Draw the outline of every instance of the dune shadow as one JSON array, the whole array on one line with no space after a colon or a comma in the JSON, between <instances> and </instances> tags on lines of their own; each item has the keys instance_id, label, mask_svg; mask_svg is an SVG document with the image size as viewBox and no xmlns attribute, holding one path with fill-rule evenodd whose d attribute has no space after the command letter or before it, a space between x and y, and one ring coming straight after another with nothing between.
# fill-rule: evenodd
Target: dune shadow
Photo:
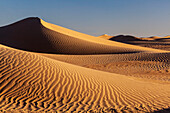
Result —
<instances>
[{"instance_id":1,"label":"dune shadow","mask_svg":"<svg viewBox=\"0 0 170 113\"><path fill-rule=\"evenodd\" d=\"M126 47L116 46L114 47L108 44L99 43L96 41L83 40L86 38L84 35L84 39L78 38L77 39L77 35L68 35L67 33L63 33L59 30L55 31L51 29L46 27L41 23L41 19L37 18L28 18L23 20L22 20L12 24L2 27L0 27L0 44L17 49L23 50L25 51L42 53L57 54L79 55L88 55L93 54L91 55L98 54L125 54L134 53L138 52L138 50L133 49L127 49ZM139 51L143 51L144 50L139 50ZM69 30L66 32L70 32Z\"/></svg>"},{"instance_id":2,"label":"dune shadow","mask_svg":"<svg viewBox=\"0 0 170 113\"><path fill-rule=\"evenodd\" d=\"M157 110L159 111L155 111L152 113L170 113L170 108L166 108L168 109Z\"/></svg>"},{"instance_id":3,"label":"dune shadow","mask_svg":"<svg viewBox=\"0 0 170 113\"><path fill-rule=\"evenodd\" d=\"M49 52L38 50L34 51L36 50L28 49L24 49L17 46L13 46L5 43L0 42L1 45L2 43L2 45L10 47L16 49L25 51L29 52L33 52L47 54L54 54L69 55L100 55L115 54L133 54L142 52L140 51L129 51L125 52L127 51L119 52L111 52L113 51L107 52L103 52L99 53L101 52L96 52L82 53L77 53L79 52L75 53L77 52L73 53L74 52L70 53L68 52L62 53L57 51L53 52Z\"/></svg>"},{"instance_id":4,"label":"dune shadow","mask_svg":"<svg viewBox=\"0 0 170 113\"><path fill-rule=\"evenodd\" d=\"M136 44L134 43L138 42L142 43L140 42L147 43L145 42L150 43L152 44L154 42L155 43L166 42L170 42L170 38L162 38L151 40L143 40L142 38L138 38L134 36L126 35L120 35L112 37L108 40L115 41L129 44Z\"/></svg>"}]
</instances>

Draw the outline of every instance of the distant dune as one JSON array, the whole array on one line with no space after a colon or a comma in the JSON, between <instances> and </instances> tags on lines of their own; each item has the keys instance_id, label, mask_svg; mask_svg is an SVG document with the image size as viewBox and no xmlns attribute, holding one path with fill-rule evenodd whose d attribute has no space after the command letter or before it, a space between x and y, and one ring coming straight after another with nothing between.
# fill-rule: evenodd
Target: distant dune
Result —
<instances>
[{"instance_id":1,"label":"distant dune","mask_svg":"<svg viewBox=\"0 0 170 113\"><path fill-rule=\"evenodd\" d=\"M137 37L129 35L122 35L112 36L105 34L97 37L108 39L114 41L124 42L129 41L151 41L162 40L169 39L170 37L170 36L160 37L156 36L146 37Z\"/></svg>"},{"instance_id":2,"label":"distant dune","mask_svg":"<svg viewBox=\"0 0 170 113\"><path fill-rule=\"evenodd\" d=\"M100 38L109 39L113 37L114 36L106 35L108 34L104 34L100 36L97 36Z\"/></svg>"},{"instance_id":3,"label":"distant dune","mask_svg":"<svg viewBox=\"0 0 170 113\"><path fill-rule=\"evenodd\" d=\"M28 18L4 27L0 27L0 113L9 112L23 113L52 112L72 112L83 112L98 113L102 112L109 113L116 113L133 112L131 113L162 112L169 111L170 107L170 52L167 45L165 50L160 49L154 49L154 47L143 47L138 43L144 41L134 36L124 36L122 35L114 37L105 34L99 37L95 37L45 22L41 19L32 17L33 18ZM162 42L162 44L168 44L169 37L164 38L154 38L148 42Z\"/></svg>"},{"instance_id":4,"label":"distant dune","mask_svg":"<svg viewBox=\"0 0 170 113\"><path fill-rule=\"evenodd\" d=\"M119 36L115 36L109 39L110 40L123 42L130 41L139 41L140 39L136 37L128 35L117 35Z\"/></svg>"},{"instance_id":5,"label":"distant dune","mask_svg":"<svg viewBox=\"0 0 170 113\"><path fill-rule=\"evenodd\" d=\"M137 45L139 46L152 48L157 49L168 50L169 52L170 48L170 36L162 37L153 36L151 37L143 37L141 38L128 35L124 35L112 36L106 35L108 36L102 35L100 36L99 37L99 38L108 39L108 40L121 42L129 44Z\"/></svg>"}]
</instances>

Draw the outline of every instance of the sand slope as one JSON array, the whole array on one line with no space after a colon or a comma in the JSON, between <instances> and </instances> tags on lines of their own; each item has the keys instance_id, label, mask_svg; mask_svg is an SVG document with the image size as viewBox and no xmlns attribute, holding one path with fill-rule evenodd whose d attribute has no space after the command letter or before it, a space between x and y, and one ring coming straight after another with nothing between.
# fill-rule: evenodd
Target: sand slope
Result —
<instances>
[{"instance_id":1,"label":"sand slope","mask_svg":"<svg viewBox=\"0 0 170 113\"><path fill-rule=\"evenodd\" d=\"M146 78L152 80L170 81L170 54L168 53L142 53L124 54L120 54L94 55L61 55L47 54L43 54L41 53L40 55L57 60L81 66L99 70L115 73L120 74L131 76L134 76L140 78Z\"/></svg>"},{"instance_id":2,"label":"sand slope","mask_svg":"<svg viewBox=\"0 0 170 113\"><path fill-rule=\"evenodd\" d=\"M62 62L53 60L31 53L16 50L0 46L0 79L1 83L0 90L0 110L6 110L15 109L19 111L35 110L40 112L41 111L55 111L66 112L76 111L74 112L83 111L87 111L91 112L94 111L103 112L101 111L109 112L113 111L117 112L130 111L134 112L137 111L144 112L148 112L164 108L168 108L170 106L169 102L170 102L169 94L170 94L169 84L161 84L138 81L132 78L127 77L122 75L114 74L98 71L76 66Z\"/></svg>"},{"instance_id":3,"label":"sand slope","mask_svg":"<svg viewBox=\"0 0 170 113\"><path fill-rule=\"evenodd\" d=\"M109 41L104 39L95 37L81 33L74 31L55 25L45 22L42 20L38 18L29 18L22 20L13 24L6 26L0 28L0 42L1 44L20 49L30 51L37 52L67 54L98 54L119 53L127 53L132 52L130 53L137 52L164 52L166 51L152 49L148 48L140 47L132 45Z\"/></svg>"}]
</instances>

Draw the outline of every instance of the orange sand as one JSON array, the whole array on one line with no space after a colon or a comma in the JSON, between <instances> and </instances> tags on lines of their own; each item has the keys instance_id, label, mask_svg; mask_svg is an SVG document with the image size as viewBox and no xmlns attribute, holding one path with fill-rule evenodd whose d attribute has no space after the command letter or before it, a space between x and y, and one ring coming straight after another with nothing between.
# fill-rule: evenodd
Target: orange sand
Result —
<instances>
[{"instance_id":1,"label":"orange sand","mask_svg":"<svg viewBox=\"0 0 170 113\"><path fill-rule=\"evenodd\" d=\"M88 35L74 31L55 25L43 21L43 20L36 18L28 18L19 22L6 26L0 28L0 108L0 112L79 112L149 112L160 111L164 109L168 109L170 106L170 86L169 82L170 78L170 70L169 65L170 55L170 51L137 46L114 41L110 41L105 39ZM155 82L155 80L159 81L161 82Z\"/></svg>"}]
</instances>

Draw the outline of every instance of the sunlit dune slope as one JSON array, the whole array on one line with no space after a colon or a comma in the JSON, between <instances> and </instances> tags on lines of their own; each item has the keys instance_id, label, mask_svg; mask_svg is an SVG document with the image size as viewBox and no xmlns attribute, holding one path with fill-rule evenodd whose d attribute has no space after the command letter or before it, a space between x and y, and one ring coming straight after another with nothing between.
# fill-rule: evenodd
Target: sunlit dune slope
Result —
<instances>
[{"instance_id":1,"label":"sunlit dune slope","mask_svg":"<svg viewBox=\"0 0 170 113\"><path fill-rule=\"evenodd\" d=\"M169 42L170 42L170 37L168 38L164 38L156 39L156 41Z\"/></svg>"},{"instance_id":2,"label":"sunlit dune slope","mask_svg":"<svg viewBox=\"0 0 170 113\"><path fill-rule=\"evenodd\" d=\"M114 36L111 36L107 34L102 34L104 35L98 36L100 38L109 39L113 37Z\"/></svg>"},{"instance_id":3,"label":"sunlit dune slope","mask_svg":"<svg viewBox=\"0 0 170 113\"><path fill-rule=\"evenodd\" d=\"M169 84L161 84L138 81L132 78L129 78L126 76L99 71L76 66L55 60L54 60L31 53L5 47L6 46L0 46L0 108L1 111L10 110L15 109L15 111L19 110L23 112L30 110L39 112L44 111L51 111L69 112L73 111L77 112L81 111L96 112L103 112L101 111L110 112L149 112L160 109L169 107L170 103L169 92L170 94Z\"/></svg>"},{"instance_id":4,"label":"sunlit dune slope","mask_svg":"<svg viewBox=\"0 0 170 113\"><path fill-rule=\"evenodd\" d=\"M70 54L99 54L118 53L123 53L144 52L165 52L165 51L147 48L116 42L109 41L104 39L95 37L81 33L65 28L45 22L42 20L38 18L29 18L22 20L13 24L6 26L0 28L0 43L4 45L5 45L19 49L37 52L49 53Z\"/></svg>"},{"instance_id":5,"label":"sunlit dune slope","mask_svg":"<svg viewBox=\"0 0 170 113\"><path fill-rule=\"evenodd\" d=\"M99 70L115 73L131 76L150 79L154 80L169 81L170 81L170 53L135 53L131 54L111 54L103 55L105 54L99 55L65 55L45 54L39 54L46 57L65 62L81 66Z\"/></svg>"}]
</instances>

